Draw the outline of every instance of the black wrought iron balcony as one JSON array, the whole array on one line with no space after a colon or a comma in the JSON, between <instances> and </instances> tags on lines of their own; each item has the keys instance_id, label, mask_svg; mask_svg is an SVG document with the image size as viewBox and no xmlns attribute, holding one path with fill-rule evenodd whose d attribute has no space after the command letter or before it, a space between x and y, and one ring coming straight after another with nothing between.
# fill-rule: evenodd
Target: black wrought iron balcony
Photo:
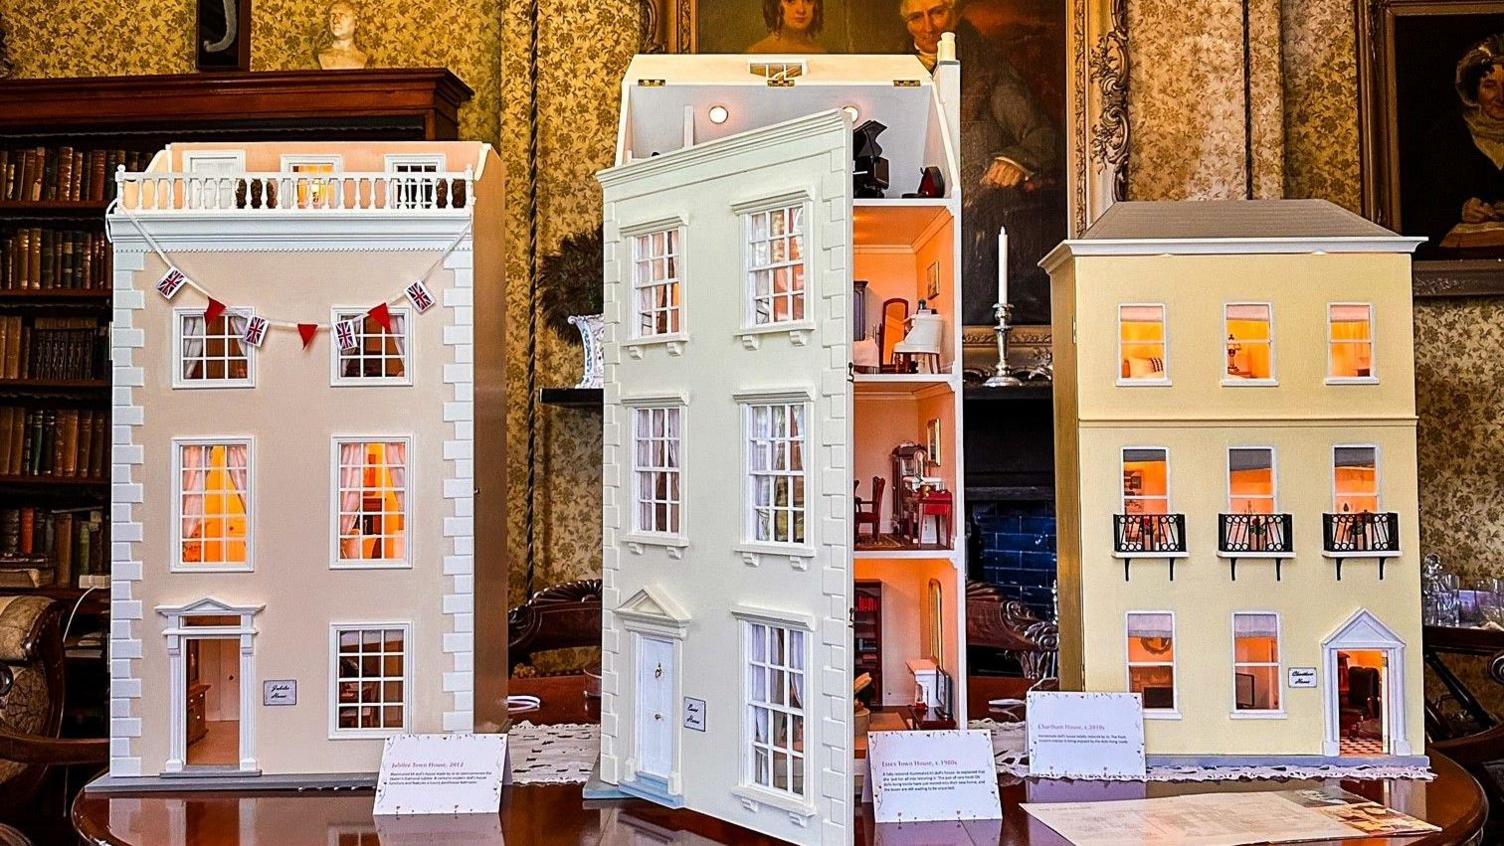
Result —
<instances>
[{"instance_id":1,"label":"black wrought iron balcony","mask_svg":"<svg viewBox=\"0 0 1504 846\"><path fill-rule=\"evenodd\" d=\"M1276 580L1281 576L1281 559L1293 556L1292 515L1286 514L1235 513L1219 515L1218 552L1220 557L1231 559L1231 578L1236 581L1236 566L1239 558L1267 558L1275 560Z\"/></svg>"},{"instance_id":2,"label":"black wrought iron balcony","mask_svg":"<svg viewBox=\"0 0 1504 846\"><path fill-rule=\"evenodd\" d=\"M1125 581L1128 577L1129 564L1133 558L1170 558L1170 577L1173 581L1174 558L1186 557L1185 514L1114 514L1114 556L1125 560Z\"/></svg>"},{"instance_id":3,"label":"black wrought iron balcony","mask_svg":"<svg viewBox=\"0 0 1504 846\"><path fill-rule=\"evenodd\" d=\"M1380 565L1380 578L1383 579L1383 558L1399 556L1400 552L1399 521L1397 512L1346 512L1323 514L1323 549L1326 556L1337 560L1337 577L1341 579L1341 558L1377 558Z\"/></svg>"}]
</instances>

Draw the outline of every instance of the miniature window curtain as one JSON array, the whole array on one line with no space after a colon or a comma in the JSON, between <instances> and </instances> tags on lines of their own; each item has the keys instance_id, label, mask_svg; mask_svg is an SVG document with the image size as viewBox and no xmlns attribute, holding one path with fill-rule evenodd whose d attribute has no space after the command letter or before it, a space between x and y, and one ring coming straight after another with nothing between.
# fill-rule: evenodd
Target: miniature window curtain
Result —
<instances>
[{"instance_id":1,"label":"miniature window curtain","mask_svg":"<svg viewBox=\"0 0 1504 846\"><path fill-rule=\"evenodd\" d=\"M200 445L186 445L181 448L182 497L181 512L183 516L182 539L196 538L201 530L204 516L204 508L207 455L209 447Z\"/></svg>"},{"instance_id":2,"label":"miniature window curtain","mask_svg":"<svg viewBox=\"0 0 1504 846\"><path fill-rule=\"evenodd\" d=\"M184 378L198 379L204 377L204 351L206 331L206 322L202 314L196 315L185 315L182 327L182 359L186 364L186 371L182 374Z\"/></svg>"},{"instance_id":3,"label":"miniature window curtain","mask_svg":"<svg viewBox=\"0 0 1504 846\"><path fill-rule=\"evenodd\" d=\"M357 559L361 557L361 539L356 530L360 519L363 493L366 443L357 442L340 444L340 533L341 559Z\"/></svg>"},{"instance_id":4,"label":"miniature window curtain","mask_svg":"<svg viewBox=\"0 0 1504 846\"><path fill-rule=\"evenodd\" d=\"M405 314L391 313L392 329L389 335L401 360L405 369L407 349L407 322Z\"/></svg>"},{"instance_id":5,"label":"miniature window curtain","mask_svg":"<svg viewBox=\"0 0 1504 846\"><path fill-rule=\"evenodd\" d=\"M406 511L405 501L406 497L406 472L407 444L399 441L385 444L385 451L393 494L399 511L405 515Z\"/></svg>"},{"instance_id":6,"label":"miniature window curtain","mask_svg":"<svg viewBox=\"0 0 1504 846\"><path fill-rule=\"evenodd\" d=\"M1169 614L1147 613L1136 613L1130 615L1128 619L1129 636L1136 638L1173 638L1173 617Z\"/></svg>"},{"instance_id":7,"label":"miniature window curtain","mask_svg":"<svg viewBox=\"0 0 1504 846\"><path fill-rule=\"evenodd\" d=\"M248 461L248 446L244 444L229 444L224 446L225 454L225 463L234 494L240 501L242 512L248 514L249 510L245 495L247 490L249 466Z\"/></svg>"},{"instance_id":8,"label":"miniature window curtain","mask_svg":"<svg viewBox=\"0 0 1504 846\"><path fill-rule=\"evenodd\" d=\"M1372 310L1368 304L1353 305L1334 305L1330 307L1331 375L1337 377L1364 377L1372 375Z\"/></svg>"}]
</instances>

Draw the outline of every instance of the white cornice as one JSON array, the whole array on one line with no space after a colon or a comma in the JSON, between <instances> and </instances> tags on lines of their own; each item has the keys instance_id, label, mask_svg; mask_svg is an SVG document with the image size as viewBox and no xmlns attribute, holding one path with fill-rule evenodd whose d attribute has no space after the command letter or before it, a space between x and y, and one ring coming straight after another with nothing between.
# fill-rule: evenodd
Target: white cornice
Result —
<instances>
[{"instance_id":1,"label":"white cornice","mask_svg":"<svg viewBox=\"0 0 1504 846\"><path fill-rule=\"evenodd\" d=\"M1412 253L1426 238L1395 235L1391 236L1280 238L1088 239L1064 240L1040 261L1039 266L1051 273L1068 258L1090 256L1307 254L1334 253Z\"/></svg>"},{"instance_id":2,"label":"white cornice","mask_svg":"<svg viewBox=\"0 0 1504 846\"><path fill-rule=\"evenodd\" d=\"M143 229L163 250L184 252L319 251L399 251L442 250L453 244L471 218L467 211L444 215L400 215L384 216L293 213L260 215L190 214L138 215L134 221L115 214L107 218L108 234L118 251L152 251L142 233ZM472 236L468 233L454 249L468 252Z\"/></svg>"},{"instance_id":3,"label":"white cornice","mask_svg":"<svg viewBox=\"0 0 1504 846\"><path fill-rule=\"evenodd\" d=\"M776 145L789 140L804 139L815 133L834 131L851 132L851 119L843 110L832 109L749 131L681 148L649 158L625 163L599 171L596 175L604 189L658 176L666 171L677 171L689 166L712 162L747 151Z\"/></svg>"}]
</instances>

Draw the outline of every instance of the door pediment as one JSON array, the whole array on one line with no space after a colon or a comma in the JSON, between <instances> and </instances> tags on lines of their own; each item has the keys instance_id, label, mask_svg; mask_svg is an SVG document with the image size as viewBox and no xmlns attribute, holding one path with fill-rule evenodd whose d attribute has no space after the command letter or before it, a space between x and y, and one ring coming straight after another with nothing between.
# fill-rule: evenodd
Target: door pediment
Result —
<instances>
[{"instance_id":1,"label":"door pediment","mask_svg":"<svg viewBox=\"0 0 1504 846\"><path fill-rule=\"evenodd\" d=\"M644 587L619 605L614 613L623 618L628 628L649 628L668 631L682 637L690 619L689 614L660 587Z\"/></svg>"},{"instance_id":2,"label":"door pediment","mask_svg":"<svg viewBox=\"0 0 1504 846\"><path fill-rule=\"evenodd\" d=\"M1360 609L1322 643L1324 647L1369 647L1373 648L1404 647L1406 642L1367 609Z\"/></svg>"}]
</instances>

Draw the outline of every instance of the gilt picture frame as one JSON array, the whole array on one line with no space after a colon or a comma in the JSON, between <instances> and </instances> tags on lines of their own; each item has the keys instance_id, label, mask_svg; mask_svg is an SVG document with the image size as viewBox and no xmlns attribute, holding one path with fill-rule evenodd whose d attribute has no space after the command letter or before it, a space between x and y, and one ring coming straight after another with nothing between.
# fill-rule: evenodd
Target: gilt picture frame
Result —
<instances>
[{"instance_id":1,"label":"gilt picture frame","mask_svg":"<svg viewBox=\"0 0 1504 846\"><path fill-rule=\"evenodd\" d=\"M1491 145L1478 114L1487 114L1477 95L1481 87L1475 65L1492 50L1475 48L1495 35L1504 46L1504 0L1359 0L1356 5L1359 99L1359 129L1362 214L1402 234L1428 237L1416 251L1413 267L1415 297L1504 296L1504 192L1497 198L1488 183L1504 177L1504 168L1488 160L1490 148L1504 161L1504 150ZM1468 209L1469 219L1464 221L1464 207L1472 204L1487 211ZM1493 106L1504 119L1504 99ZM1501 65L1495 85L1504 84L1504 69Z\"/></svg>"},{"instance_id":2,"label":"gilt picture frame","mask_svg":"<svg viewBox=\"0 0 1504 846\"><path fill-rule=\"evenodd\" d=\"M1059 170L1065 217L1058 237L1077 237L1112 204L1125 196L1130 148L1128 109L1129 51L1126 0L1065 0L1060 21L1063 71L1059 76L1063 160ZM643 52L741 52L758 44L752 40L761 19L761 4L753 0L640 0L643 12ZM996 358L990 318L992 299L979 290L974 292L968 278L963 339L968 358L986 356L982 347L991 347ZM857 30L862 24L856 21L842 43L830 49L855 48L848 52L901 52L913 46L907 39L883 36L864 41ZM1048 338L1048 301L1022 310L1019 329L1030 326ZM968 16L968 10L1005 8L1010 0L957 0L961 16ZM739 38L720 34L728 14L747 31L734 30ZM839 15L837 0L829 0L831 20L839 16L850 23L861 16ZM902 35L897 0L891 0L894 24ZM1010 279L1010 292L1021 290L1014 277ZM713 38L705 34L713 23L716 31Z\"/></svg>"}]
</instances>

